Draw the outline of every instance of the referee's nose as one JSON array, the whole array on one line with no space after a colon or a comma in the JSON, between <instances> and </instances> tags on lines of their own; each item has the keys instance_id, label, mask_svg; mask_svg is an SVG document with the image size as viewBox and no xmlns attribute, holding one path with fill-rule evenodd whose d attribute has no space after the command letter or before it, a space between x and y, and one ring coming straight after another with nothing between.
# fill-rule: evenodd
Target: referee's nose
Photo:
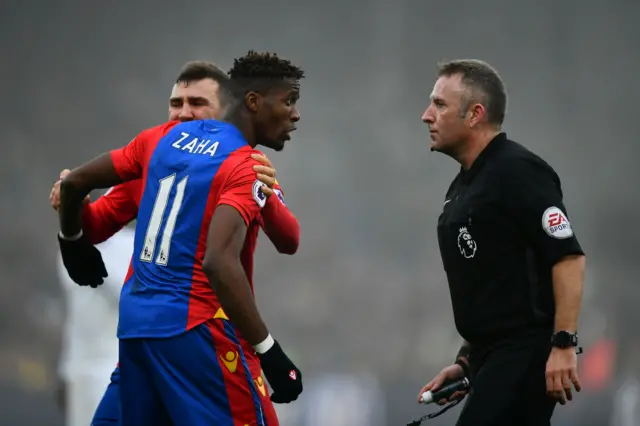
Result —
<instances>
[{"instance_id":1,"label":"referee's nose","mask_svg":"<svg viewBox=\"0 0 640 426\"><path fill-rule=\"evenodd\" d=\"M431 104L424 112L421 118L422 122L426 123L427 124L433 124L435 120L435 116L432 112Z\"/></svg>"}]
</instances>

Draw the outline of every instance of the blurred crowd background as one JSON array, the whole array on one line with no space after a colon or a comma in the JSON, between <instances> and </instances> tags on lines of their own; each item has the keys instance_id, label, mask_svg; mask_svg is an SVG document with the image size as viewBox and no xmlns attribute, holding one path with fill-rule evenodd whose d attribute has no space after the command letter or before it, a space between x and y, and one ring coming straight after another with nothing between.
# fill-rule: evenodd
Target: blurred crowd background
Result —
<instances>
[{"instance_id":1,"label":"blurred crowd background","mask_svg":"<svg viewBox=\"0 0 640 426\"><path fill-rule=\"evenodd\" d=\"M165 121L169 91L183 62L196 59L212 61L226 69L250 49L274 51L306 69L307 77L302 83L299 130L282 153L266 152L276 166L287 203L302 224L300 251L293 257L279 255L263 235L257 251L255 280L259 305L271 329L291 352L305 374L307 387L300 402L279 408L283 426L402 425L431 409L415 403L418 389L454 357L460 342L453 323L449 295L434 233L444 194L458 167L451 159L428 151L429 132L420 119L428 101L439 59L480 58L496 67L507 84L509 102L505 130L512 137L545 158L561 176L571 222L587 254L587 275L580 330L584 353L579 359L584 390L572 403L555 411L554 426L640 426L640 356L637 212L640 203L637 124L640 59L640 3L632 0L518 0L437 2L416 0L220 2L149 2L3 1L0 7L0 67L2 147L0 213L0 425L64 425L55 395L67 302L57 275L57 217L48 205L48 194L61 169L71 168L104 151L124 145L141 130ZM428 424L454 425L457 408Z\"/></svg>"}]
</instances>

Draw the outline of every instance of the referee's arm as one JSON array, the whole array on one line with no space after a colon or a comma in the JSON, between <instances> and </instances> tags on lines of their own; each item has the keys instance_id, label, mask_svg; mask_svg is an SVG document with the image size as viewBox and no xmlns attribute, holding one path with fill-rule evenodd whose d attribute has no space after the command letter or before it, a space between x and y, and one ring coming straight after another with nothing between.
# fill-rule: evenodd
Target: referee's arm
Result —
<instances>
[{"instance_id":1,"label":"referee's arm","mask_svg":"<svg viewBox=\"0 0 640 426\"><path fill-rule=\"evenodd\" d=\"M554 323L556 332L563 330L577 332L578 322L582 297L585 263L585 255L567 255L559 260L552 268L552 274L554 298L556 306Z\"/></svg>"},{"instance_id":2,"label":"referee's arm","mask_svg":"<svg viewBox=\"0 0 640 426\"><path fill-rule=\"evenodd\" d=\"M520 228L536 253L551 269L555 307L554 332L562 331L577 332L578 322L582 298L585 262L584 253L571 227L568 214L563 202L563 196L559 177L551 167L542 160L533 156L520 158L512 162L503 180L504 195ZM563 350L552 350L547 367L547 391L557 397L562 405L565 401L564 397L571 399L571 382L579 392L580 386L577 374L577 360L574 347Z\"/></svg>"},{"instance_id":3,"label":"referee's arm","mask_svg":"<svg viewBox=\"0 0 640 426\"><path fill-rule=\"evenodd\" d=\"M566 330L576 332L581 303L585 260L584 253L572 229L563 199L560 180L554 170L542 160L536 157L517 159L511 163L508 175L503 180L506 199L519 226L539 257L552 268L552 275L556 308L555 321L556 331Z\"/></svg>"}]
</instances>

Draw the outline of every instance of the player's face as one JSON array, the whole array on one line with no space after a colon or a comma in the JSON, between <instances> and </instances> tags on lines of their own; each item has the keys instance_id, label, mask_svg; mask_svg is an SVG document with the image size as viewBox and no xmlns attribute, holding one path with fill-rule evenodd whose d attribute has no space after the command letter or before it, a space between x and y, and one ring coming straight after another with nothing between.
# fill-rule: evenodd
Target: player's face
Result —
<instances>
[{"instance_id":1,"label":"player's face","mask_svg":"<svg viewBox=\"0 0 640 426\"><path fill-rule=\"evenodd\" d=\"M452 155L461 149L470 131L468 123L466 111L460 111L467 106L462 104L466 89L462 83L460 75L441 76L435 83L431 96L431 103L422 116L422 121L428 124L432 143L430 149Z\"/></svg>"},{"instance_id":2,"label":"player's face","mask_svg":"<svg viewBox=\"0 0 640 426\"><path fill-rule=\"evenodd\" d=\"M174 85L169 102L169 121L177 120L181 121L185 121L209 119L219 119L222 114L222 110L218 96L219 85L216 81L208 78L190 82L181 82Z\"/></svg>"},{"instance_id":3,"label":"player's face","mask_svg":"<svg viewBox=\"0 0 640 426\"><path fill-rule=\"evenodd\" d=\"M272 89L263 97L257 118L260 135L260 144L278 151L283 149L286 141L290 140L290 133L296 129L295 123L300 120L300 115L296 106L296 103L299 97L299 91L296 84L288 85Z\"/></svg>"}]
</instances>

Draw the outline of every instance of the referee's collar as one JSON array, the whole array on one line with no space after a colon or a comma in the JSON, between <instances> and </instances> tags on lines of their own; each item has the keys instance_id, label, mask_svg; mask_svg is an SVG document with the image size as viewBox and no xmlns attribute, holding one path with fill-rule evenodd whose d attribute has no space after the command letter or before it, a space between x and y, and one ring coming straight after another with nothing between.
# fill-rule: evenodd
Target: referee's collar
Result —
<instances>
[{"instance_id":1,"label":"referee's collar","mask_svg":"<svg viewBox=\"0 0 640 426\"><path fill-rule=\"evenodd\" d=\"M507 140L507 136L505 132L501 132L495 136L481 152L473 163L470 169L466 172L461 166L461 173L465 181L470 181L474 177L490 157L491 158L502 147Z\"/></svg>"}]
</instances>

